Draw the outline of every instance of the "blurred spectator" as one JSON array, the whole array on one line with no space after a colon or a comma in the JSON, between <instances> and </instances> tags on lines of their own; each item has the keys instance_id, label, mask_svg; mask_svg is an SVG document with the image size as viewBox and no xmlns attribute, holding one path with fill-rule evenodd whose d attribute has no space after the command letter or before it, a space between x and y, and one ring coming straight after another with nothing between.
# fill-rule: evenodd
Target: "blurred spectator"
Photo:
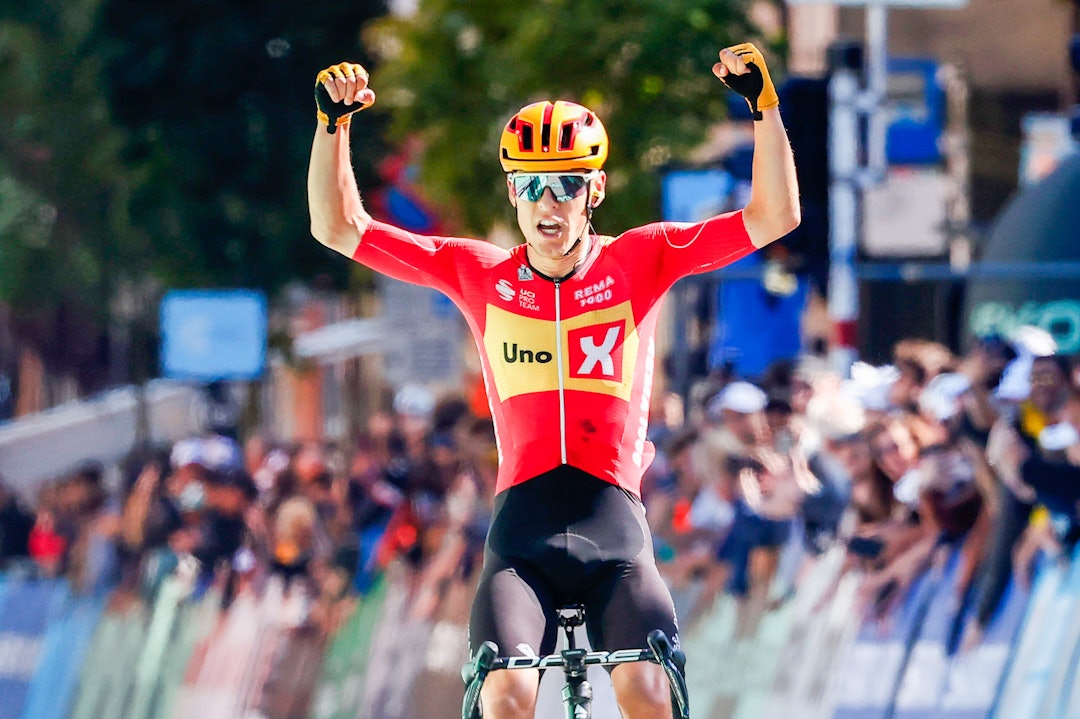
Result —
<instances>
[{"instance_id":1,"label":"blurred spectator","mask_svg":"<svg viewBox=\"0 0 1080 719\"><path fill-rule=\"evenodd\" d=\"M792 521L799 510L803 494L798 485L790 459L763 447L751 456L732 455L728 461L728 472L737 480L738 496L730 532L718 548L716 556L729 577L726 589L736 596L745 598L755 605L761 605L767 597L778 567L781 550L788 540L792 530Z\"/></svg>"},{"instance_id":2,"label":"blurred spectator","mask_svg":"<svg viewBox=\"0 0 1080 719\"><path fill-rule=\"evenodd\" d=\"M58 488L54 485L48 485L39 492L34 525L31 530L28 539L28 551L40 574L46 577L58 577L67 569L67 553L69 546L69 539L62 533L58 520L57 506Z\"/></svg>"},{"instance_id":3,"label":"blurred spectator","mask_svg":"<svg viewBox=\"0 0 1080 719\"><path fill-rule=\"evenodd\" d=\"M121 525L120 510L111 503L103 482L103 468L96 464L87 464L76 471L74 475L62 482L60 499L63 532L69 536L68 550L69 558L67 572L74 588L81 592L101 592L115 584L119 567L116 540L119 536Z\"/></svg>"},{"instance_id":4,"label":"blurred spectator","mask_svg":"<svg viewBox=\"0 0 1080 719\"><path fill-rule=\"evenodd\" d=\"M734 518L733 494L725 489L723 484L703 471L702 465L705 455L696 430L687 430L672 439L664 450L671 473L670 478L651 492L646 505L646 514L652 531L658 567L671 588L679 616L686 625L692 625L710 608L715 597L721 589L726 576L714 560L715 549L727 534Z\"/></svg>"},{"instance_id":5,"label":"blurred spectator","mask_svg":"<svg viewBox=\"0 0 1080 719\"><path fill-rule=\"evenodd\" d=\"M362 593L370 589L379 571L377 550L395 509L404 501L408 478L409 464L404 455L404 443L394 429L391 418L385 415L376 415L369 422L369 432L360 438L351 462L347 499L351 515L351 527L356 536L359 549L355 586Z\"/></svg>"},{"instance_id":6,"label":"blurred spectator","mask_svg":"<svg viewBox=\"0 0 1080 719\"><path fill-rule=\"evenodd\" d=\"M169 455L144 457L140 454L133 455L128 473L138 472L133 480L127 483L130 487L121 513L119 548L123 567L122 588L129 592L142 592L149 597L154 596L161 580L176 567L176 558L169 546L169 539L172 533L182 527L183 521L177 504L166 490L166 477L169 470Z\"/></svg>"},{"instance_id":7,"label":"blurred spectator","mask_svg":"<svg viewBox=\"0 0 1080 719\"><path fill-rule=\"evenodd\" d=\"M29 538L35 523L34 514L26 508L15 494L0 479L0 570L1 570L22 559L29 557Z\"/></svg>"},{"instance_id":8,"label":"blurred spectator","mask_svg":"<svg viewBox=\"0 0 1080 719\"><path fill-rule=\"evenodd\" d=\"M998 411L994 404L993 393L1000 382L1007 364L1016 358L1016 351L1000 337L994 336L979 339L959 363L958 370L969 381L969 389L962 397L962 415L961 432L981 448L985 449L991 427L998 417Z\"/></svg>"},{"instance_id":9,"label":"blurred spectator","mask_svg":"<svg viewBox=\"0 0 1080 719\"><path fill-rule=\"evenodd\" d=\"M891 404L903 411L914 413L917 409L919 394L929 381L939 374L949 370L955 361L950 351L939 343L918 339L906 339L896 343L893 350L893 364L898 371L898 375L890 388L889 397Z\"/></svg>"},{"instance_id":10,"label":"blurred spectator","mask_svg":"<svg viewBox=\"0 0 1080 719\"><path fill-rule=\"evenodd\" d=\"M306 574L316 554L317 536L319 531L317 511L311 501L301 496L293 496L281 503L274 516L271 563L270 571L283 577L287 586L296 578Z\"/></svg>"},{"instance_id":11,"label":"blurred spectator","mask_svg":"<svg viewBox=\"0 0 1080 719\"><path fill-rule=\"evenodd\" d=\"M986 573L983 578L976 620L977 628L985 627L996 610L1014 568L1013 559L1016 552L1027 558L1032 555L1031 547L1041 546L1049 526L1045 518L1029 526L1029 521L1039 496L1030 480L1042 485L1046 500L1054 504L1052 484L1044 483L1044 476L1037 465L1029 463L1027 478L1024 471L1025 462L1039 451L1039 437L1043 430L1056 423L1056 419L1066 406L1070 390L1068 365L1057 355L1014 359L1012 368L1027 366L1026 378L1014 374L1014 386L1008 388L1011 396L1028 395L994 423L987 444L987 458L1000 480L998 510L994 523Z\"/></svg>"},{"instance_id":12,"label":"blurred spectator","mask_svg":"<svg viewBox=\"0 0 1080 719\"><path fill-rule=\"evenodd\" d=\"M224 572L226 576L226 590L223 597L226 602L231 601L233 589L233 558L246 540L246 513L258 494L253 481L237 461L227 465L213 468L208 474L205 486L205 508L197 526L198 536L189 553L199 561L202 569L201 576L204 583L213 581L217 572Z\"/></svg>"}]
</instances>

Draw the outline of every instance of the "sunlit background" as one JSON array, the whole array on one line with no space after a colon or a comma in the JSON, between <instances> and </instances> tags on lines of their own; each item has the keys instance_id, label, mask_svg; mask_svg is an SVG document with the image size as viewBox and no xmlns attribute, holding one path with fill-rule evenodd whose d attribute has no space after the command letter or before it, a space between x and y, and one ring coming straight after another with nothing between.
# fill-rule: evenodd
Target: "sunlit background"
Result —
<instances>
[{"instance_id":1,"label":"sunlit background","mask_svg":"<svg viewBox=\"0 0 1080 719\"><path fill-rule=\"evenodd\" d=\"M310 238L306 190L315 72L347 58L369 67L379 103L352 121L353 163L368 212L412 231L518 243L495 151L502 126L515 109L542 97L572 98L596 110L611 134L608 198L593 220L597 232L612 235L655 219L693 221L741 207L749 190L754 128L743 101L725 90L709 70L723 46L752 39L767 57L796 156L804 222L793 234L734 266L678 283L667 301L658 351L657 394L674 404L652 410L660 425L694 420L704 386L719 376L760 381L771 366L811 356L845 380L854 366L889 364L898 341L918 338L961 356L986 338L1011 339L1020 327L1041 327L1062 356L1080 355L1080 5L1074 0L589 0L402 0L340 3L93 0L10 0L0 12L0 531L0 719L79 718L458 717L473 553L484 532L483 510L461 520L453 547L422 515L482 505L493 449L476 348L455 306L436 291L392 281L330 252ZM949 705L946 686L905 672L917 640L852 649L860 625L843 623L843 592L793 607L784 624L741 635L738 606L722 607L685 639L702 674L690 676L702 717L986 717L1024 689L1005 670L1017 635L1004 636L982 660L988 677ZM185 514L179 488L171 509L136 490L178 475L187 450L200 466L242 466L254 479L251 491L260 519L241 513L227 579L207 576L182 540L147 536L157 512ZM415 500L411 517L386 511L405 483L358 480L395 451L390 436L408 452L427 442L432 476L470 465L477 485L437 511ZM883 666L881 687L848 694L824 688L839 666ZM1075 717L1070 678L1053 666L1035 694L1053 695L1058 708L1031 717ZM38 528L36 554L11 550L19 519ZM1074 662L1080 626L1070 619L1061 654ZM802 586L831 583L839 565L823 563ZM274 484L289 472L306 504ZM617 716L599 688L595 717ZM444 574L419 571L440 559L455 567ZM202 445L210 435L232 440L224 448ZM903 699L933 695L930 709ZM830 606L833 624L813 623Z\"/></svg>"}]
</instances>

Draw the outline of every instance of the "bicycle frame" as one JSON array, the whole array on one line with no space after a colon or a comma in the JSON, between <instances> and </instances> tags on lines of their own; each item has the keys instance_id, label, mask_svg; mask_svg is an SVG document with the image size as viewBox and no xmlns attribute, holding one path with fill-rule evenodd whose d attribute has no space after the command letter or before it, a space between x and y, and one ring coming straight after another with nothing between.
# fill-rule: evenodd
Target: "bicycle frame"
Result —
<instances>
[{"instance_id":1,"label":"bicycle frame","mask_svg":"<svg viewBox=\"0 0 1080 719\"><path fill-rule=\"evenodd\" d=\"M646 639L650 648L591 652L575 646L574 628L584 623L584 611L579 605L565 608L571 615L560 615L559 622L565 633L567 648L556 654L541 656L498 657L498 647L492 642L485 642L478 650L470 662L462 668L462 677L466 685L462 709L462 719L481 719L480 692L483 682L489 672L495 670L562 668L566 678L562 693L566 719L591 719L592 688L586 678L587 666L609 666L632 662L647 661L661 665L670 684L673 715L676 719L689 719L688 696L683 671L685 659L681 651L674 648L662 630L653 630Z\"/></svg>"}]
</instances>

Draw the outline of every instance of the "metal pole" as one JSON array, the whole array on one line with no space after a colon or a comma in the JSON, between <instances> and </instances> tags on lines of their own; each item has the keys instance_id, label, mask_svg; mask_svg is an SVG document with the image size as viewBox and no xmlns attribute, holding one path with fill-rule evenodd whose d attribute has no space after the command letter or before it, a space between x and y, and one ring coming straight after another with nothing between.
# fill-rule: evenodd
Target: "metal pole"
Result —
<instances>
[{"instance_id":1,"label":"metal pole","mask_svg":"<svg viewBox=\"0 0 1080 719\"><path fill-rule=\"evenodd\" d=\"M868 137L867 160L869 179L873 182L884 181L887 165L886 140L888 121L888 114L885 103L887 91L888 67L888 8L886 3L881 0L871 0L866 7L867 59L867 88L865 96L865 108L868 114Z\"/></svg>"},{"instance_id":2,"label":"metal pole","mask_svg":"<svg viewBox=\"0 0 1080 719\"><path fill-rule=\"evenodd\" d=\"M860 136L859 123L859 76L853 68L839 67L833 71L829 84L830 109L828 150L830 177L829 206L829 251L830 257L828 310L833 330L831 361L835 370L845 377L857 357L856 342L859 306L858 285L855 266L858 225L858 189Z\"/></svg>"},{"instance_id":3,"label":"metal pole","mask_svg":"<svg viewBox=\"0 0 1080 719\"><path fill-rule=\"evenodd\" d=\"M949 261L952 268L961 271L970 266L973 250L971 232L970 191L970 132L968 114L968 99L969 93L966 80L956 64L947 64L940 69L940 78L945 91L947 106L947 115L944 143L946 169L950 181L948 195L946 199L946 218L949 243Z\"/></svg>"}]
</instances>

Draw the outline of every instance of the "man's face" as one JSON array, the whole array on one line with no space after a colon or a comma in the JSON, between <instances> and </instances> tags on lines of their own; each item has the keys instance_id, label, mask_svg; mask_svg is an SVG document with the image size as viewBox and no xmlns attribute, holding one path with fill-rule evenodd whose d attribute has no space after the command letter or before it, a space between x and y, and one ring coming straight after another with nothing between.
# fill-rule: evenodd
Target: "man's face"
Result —
<instances>
[{"instance_id":1,"label":"man's face","mask_svg":"<svg viewBox=\"0 0 1080 719\"><path fill-rule=\"evenodd\" d=\"M1030 379L1031 383L1030 400L1035 406L1045 413L1049 414L1058 410L1062 405L1067 397L1068 377L1053 358L1036 358L1033 362Z\"/></svg>"},{"instance_id":2,"label":"man's face","mask_svg":"<svg viewBox=\"0 0 1080 719\"><path fill-rule=\"evenodd\" d=\"M512 179L508 181L508 194L511 204L515 206L519 227L527 244L540 256L552 260L558 260L565 256L585 233L588 222L588 208L591 196L595 206L602 198L606 177L601 170L581 194L564 201L559 201L550 187L545 189L537 201L531 201L525 196L517 196ZM592 193L600 193L598 198Z\"/></svg>"},{"instance_id":3,"label":"man's face","mask_svg":"<svg viewBox=\"0 0 1080 719\"><path fill-rule=\"evenodd\" d=\"M746 445L754 445L767 442L770 436L768 423L764 411L751 412L745 413L726 409L723 414L724 424L730 432Z\"/></svg>"}]
</instances>

